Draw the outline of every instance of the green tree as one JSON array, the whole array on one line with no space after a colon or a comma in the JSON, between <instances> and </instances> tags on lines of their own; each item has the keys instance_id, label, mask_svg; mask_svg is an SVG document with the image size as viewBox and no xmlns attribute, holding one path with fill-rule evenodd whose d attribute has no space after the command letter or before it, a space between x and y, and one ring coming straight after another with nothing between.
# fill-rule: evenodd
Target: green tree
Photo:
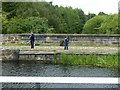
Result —
<instances>
[{"instance_id":1,"label":"green tree","mask_svg":"<svg viewBox=\"0 0 120 90\"><path fill-rule=\"evenodd\" d=\"M87 16L86 14L86 20L88 20L96 16L96 14L92 13L89 12Z\"/></svg>"},{"instance_id":2,"label":"green tree","mask_svg":"<svg viewBox=\"0 0 120 90\"><path fill-rule=\"evenodd\" d=\"M100 29L100 33L107 34L120 34L120 31L118 27L118 14L115 14L107 16L103 23L101 25Z\"/></svg>"},{"instance_id":3,"label":"green tree","mask_svg":"<svg viewBox=\"0 0 120 90\"><path fill-rule=\"evenodd\" d=\"M83 10L81 9L74 9L71 7L64 7L60 6L60 7L56 5L52 5L52 2L30 2L2 2L2 29L3 33L26 33L32 30L34 30L35 33L68 33L73 34L78 33L95 34L104 33L104 34L108 33L112 34L116 33L120 33L120 30L118 30L117 21L117 15L107 15L103 12L100 12L97 17L96 14L92 13L90 13L87 15L85 15Z\"/></svg>"},{"instance_id":4,"label":"green tree","mask_svg":"<svg viewBox=\"0 0 120 90\"><path fill-rule=\"evenodd\" d=\"M17 6L18 6L16 2L2 2L2 11L7 12L8 13L6 17L8 19L12 18L16 16L16 12Z\"/></svg>"},{"instance_id":5,"label":"green tree","mask_svg":"<svg viewBox=\"0 0 120 90\"><path fill-rule=\"evenodd\" d=\"M98 15L107 15L107 14L103 12L99 12Z\"/></svg>"},{"instance_id":6,"label":"green tree","mask_svg":"<svg viewBox=\"0 0 120 90\"><path fill-rule=\"evenodd\" d=\"M89 34L100 34L99 30L101 26L101 25L106 18L106 16L104 15L99 15L92 18L93 19L88 20L84 26L83 31L82 33Z\"/></svg>"},{"instance_id":7,"label":"green tree","mask_svg":"<svg viewBox=\"0 0 120 90\"><path fill-rule=\"evenodd\" d=\"M1 15L2 21L2 33L7 34L7 25L9 21L8 21L7 17L8 13L4 12L3 10L2 13L2 17Z\"/></svg>"},{"instance_id":8,"label":"green tree","mask_svg":"<svg viewBox=\"0 0 120 90\"><path fill-rule=\"evenodd\" d=\"M4 25L6 25L7 28L6 28L3 26L4 29L2 30L4 30L3 32L4 34L5 32L4 33L5 30L7 33L27 33L31 31L33 31L35 33L46 33L48 29L47 20L48 19L43 18L33 17L29 17L25 19L19 18L13 18L8 22L5 24Z\"/></svg>"},{"instance_id":9,"label":"green tree","mask_svg":"<svg viewBox=\"0 0 120 90\"><path fill-rule=\"evenodd\" d=\"M82 33L83 28L87 18L86 19L86 15L85 15L83 10L81 9L75 9L75 10L77 13L79 17L79 23L78 21L79 25L78 23L79 27L77 31L78 35L80 33Z\"/></svg>"}]
</instances>

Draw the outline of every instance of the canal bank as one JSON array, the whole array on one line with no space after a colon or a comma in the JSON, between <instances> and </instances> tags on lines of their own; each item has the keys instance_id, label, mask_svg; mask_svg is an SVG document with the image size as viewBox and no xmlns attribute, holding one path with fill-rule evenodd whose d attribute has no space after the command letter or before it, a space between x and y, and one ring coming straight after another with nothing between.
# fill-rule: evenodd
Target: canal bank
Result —
<instances>
[{"instance_id":1,"label":"canal bank","mask_svg":"<svg viewBox=\"0 0 120 90\"><path fill-rule=\"evenodd\" d=\"M23 61L41 61L45 63L51 62L55 64L70 65L85 66L89 66L106 67L118 67L118 49L114 47L96 47L96 50L95 47L80 47L78 48L72 47L68 48L71 50L62 50L62 48L60 47L56 47L52 48L48 47L37 47L34 49L29 49L28 47L24 47L18 48L14 47L14 49L10 47L5 47L4 49L3 47L1 58L2 56L2 61L8 61L12 60ZM92 49L94 48L94 50ZM72 49L73 48L75 49Z\"/></svg>"}]
</instances>

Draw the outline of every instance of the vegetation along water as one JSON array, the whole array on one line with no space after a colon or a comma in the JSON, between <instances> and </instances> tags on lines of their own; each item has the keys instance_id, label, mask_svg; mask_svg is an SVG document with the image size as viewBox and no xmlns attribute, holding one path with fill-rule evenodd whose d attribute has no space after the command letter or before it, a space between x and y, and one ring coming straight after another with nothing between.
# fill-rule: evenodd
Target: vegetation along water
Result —
<instances>
[{"instance_id":1,"label":"vegetation along water","mask_svg":"<svg viewBox=\"0 0 120 90\"><path fill-rule=\"evenodd\" d=\"M118 68L118 54L110 55L68 55L62 54L61 56L61 60L55 60L56 65L57 64L70 65L77 65L86 66L90 66L105 67L113 67Z\"/></svg>"}]
</instances>

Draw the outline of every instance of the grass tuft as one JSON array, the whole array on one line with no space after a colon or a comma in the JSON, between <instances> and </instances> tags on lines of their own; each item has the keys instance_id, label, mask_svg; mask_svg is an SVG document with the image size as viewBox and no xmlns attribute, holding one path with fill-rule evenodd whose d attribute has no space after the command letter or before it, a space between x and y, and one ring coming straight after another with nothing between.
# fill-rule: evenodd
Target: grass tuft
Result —
<instances>
[{"instance_id":1,"label":"grass tuft","mask_svg":"<svg viewBox=\"0 0 120 90\"><path fill-rule=\"evenodd\" d=\"M55 60L56 65L57 64L70 65L77 65L86 66L90 66L105 67L113 67L118 68L118 55L117 54L115 55L70 55L62 54L61 56L61 60Z\"/></svg>"}]
</instances>

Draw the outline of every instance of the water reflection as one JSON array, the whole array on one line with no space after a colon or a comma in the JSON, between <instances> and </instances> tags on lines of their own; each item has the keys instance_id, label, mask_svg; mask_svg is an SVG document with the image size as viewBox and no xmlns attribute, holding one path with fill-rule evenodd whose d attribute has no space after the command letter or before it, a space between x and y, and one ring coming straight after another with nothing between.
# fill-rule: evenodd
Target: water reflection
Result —
<instances>
[{"instance_id":1,"label":"water reflection","mask_svg":"<svg viewBox=\"0 0 120 90\"><path fill-rule=\"evenodd\" d=\"M118 69L116 68L117 69L111 68L105 68L91 67L75 66L65 66L61 65L45 64L41 64L41 62L37 61L38 62L32 61L18 61L20 62L12 61L6 61L8 62L4 61L6 62L2 62L2 75L18 76L41 76L46 77L44 76L49 77L118 77Z\"/></svg>"}]
</instances>

